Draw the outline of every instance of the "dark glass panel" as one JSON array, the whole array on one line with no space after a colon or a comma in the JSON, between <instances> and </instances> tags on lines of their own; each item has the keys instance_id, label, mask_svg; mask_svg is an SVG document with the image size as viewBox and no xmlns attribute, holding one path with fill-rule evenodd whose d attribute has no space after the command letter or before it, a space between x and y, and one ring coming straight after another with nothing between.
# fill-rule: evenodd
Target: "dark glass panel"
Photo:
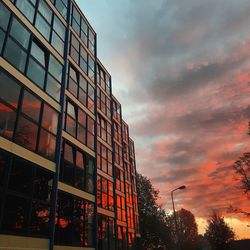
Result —
<instances>
[{"instance_id":1,"label":"dark glass panel","mask_svg":"<svg viewBox=\"0 0 250 250\"><path fill-rule=\"evenodd\" d=\"M70 51L70 55L77 64L79 64L79 54L77 50L72 46L71 45Z\"/></svg>"},{"instance_id":2,"label":"dark glass panel","mask_svg":"<svg viewBox=\"0 0 250 250\"><path fill-rule=\"evenodd\" d=\"M9 182L9 189L26 194L30 194L31 190L34 167L33 168L32 164L27 161L20 158L14 158L12 165Z\"/></svg>"},{"instance_id":3,"label":"dark glass panel","mask_svg":"<svg viewBox=\"0 0 250 250\"><path fill-rule=\"evenodd\" d=\"M86 113L79 109L78 112L78 123L79 123L85 127L86 127L86 121L87 117Z\"/></svg>"},{"instance_id":4,"label":"dark glass panel","mask_svg":"<svg viewBox=\"0 0 250 250\"><path fill-rule=\"evenodd\" d=\"M69 77L68 88L69 91L76 97L77 97L77 93L78 87L77 83L74 81Z\"/></svg>"},{"instance_id":5,"label":"dark glass panel","mask_svg":"<svg viewBox=\"0 0 250 250\"><path fill-rule=\"evenodd\" d=\"M51 55L50 54L49 68L49 72L60 82L61 82L62 74L62 65Z\"/></svg>"},{"instance_id":6,"label":"dark glass panel","mask_svg":"<svg viewBox=\"0 0 250 250\"><path fill-rule=\"evenodd\" d=\"M7 102L14 107L17 108L20 93L20 89L21 89L19 85L7 75L5 73L1 72L0 73L0 90L1 88L0 94L0 98Z\"/></svg>"},{"instance_id":7,"label":"dark glass panel","mask_svg":"<svg viewBox=\"0 0 250 250\"><path fill-rule=\"evenodd\" d=\"M75 137L76 135L76 124L75 120L71 118L71 117L67 115L66 120L66 131L70 134Z\"/></svg>"},{"instance_id":8,"label":"dark glass panel","mask_svg":"<svg viewBox=\"0 0 250 250\"><path fill-rule=\"evenodd\" d=\"M48 105L46 104L44 104L43 114L42 121L42 127L55 134L57 133L58 119L58 112L56 111Z\"/></svg>"},{"instance_id":9,"label":"dark glass panel","mask_svg":"<svg viewBox=\"0 0 250 250\"><path fill-rule=\"evenodd\" d=\"M81 103L85 106L86 106L87 100L87 95L80 87L79 90L79 94L78 98Z\"/></svg>"},{"instance_id":10,"label":"dark glass panel","mask_svg":"<svg viewBox=\"0 0 250 250\"><path fill-rule=\"evenodd\" d=\"M4 57L12 64L18 69L23 72L25 67L27 56L26 52L20 47L10 38L8 38L6 46L4 52Z\"/></svg>"},{"instance_id":11,"label":"dark glass panel","mask_svg":"<svg viewBox=\"0 0 250 250\"><path fill-rule=\"evenodd\" d=\"M87 74L87 61L85 61L81 56L80 61L80 66L83 71Z\"/></svg>"},{"instance_id":12,"label":"dark glass panel","mask_svg":"<svg viewBox=\"0 0 250 250\"><path fill-rule=\"evenodd\" d=\"M5 230L15 231L20 232L26 232L27 230L27 225L29 206L29 202L25 199L20 197L9 195L6 200L2 224L2 228Z\"/></svg>"},{"instance_id":13,"label":"dark glass panel","mask_svg":"<svg viewBox=\"0 0 250 250\"><path fill-rule=\"evenodd\" d=\"M48 74L47 78L46 91L47 93L57 101L61 100L60 99L61 85L52 77Z\"/></svg>"},{"instance_id":14,"label":"dark glass panel","mask_svg":"<svg viewBox=\"0 0 250 250\"><path fill-rule=\"evenodd\" d=\"M12 24L11 26L10 35L14 38L26 49L28 48L30 38L30 34L19 21L15 18L13 18Z\"/></svg>"},{"instance_id":15,"label":"dark glass panel","mask_svg":"<svg viewBox=\"0 0 250 250\"><path fill-rule=\"evenodd\" d=\"M77 139L83 143L84 144L86 144L86 129L82 126L78 124L77 133Z\"/></svg>"},{"instance_id":16,"label":"dark glass panel","mask_svg":"<svg viewBox=\"0 0 250 250\"><path fill-rule=\"evenodd\" d=\"M87 87L88 83L86 79L80 75L79 87L80 86L86 93L87 91Z\"/></svg>"},{"instance_id":17,"label":"dark glass panel","mask_svg":"<svg viewBox=\"0 0 250 250\"><path fill-rule=\"evenodd\" d=\"M38 168L36 170L36 175L34 181L34 198L37 199L45 201L50 201L50 194L52 186L53 176L53 174L45 170Z\"/></svg>"},{"instance_id":18,"label":"dark glass panel","mask_svg":"<svg viewBox=\"0 0 250 250\"><path fill-rule=\"evenodd\" d=\"M85 180L84 173L83 169L81 169L77 167L76 166L75 173L75 181L74 186L79 189L84 190L84 186Z\"/></svg>"},{"instance_id":19,"label":"dark glass panel","mask_svg":"<svg viewBox=\"0 0 250 250\"><path fill-rule=\"evenodd\" d=\"M31 51L31 55L44 67L46 66L45 51L33 41L32 44Z\"/></svg>"},{"instance_id":20,"label":"dark glass panel","mask_svg":"<svg viewBox=\"0 0 250 250\"><path fill-rule=\"evenodd\" d=\"M67 144L65 144L64 149L64 160L65 160L73 164L74 163L73 150L72 146L71 146Z\"/></svg>"},{"instance_id":21,"label":"dark glass panel","mask_svg":"<svg viewBox=\"0 0 250 250\"><path fill-rule=\"evenodd\" d=\"M48 202L44 203L33 199L32 204L30 218L29 232L33 234L31 235L35 235L48 236L49 232L49 219L50 207Z\"/></svg>"},{"instance_id":22,"label":"dark glass panel","mask_svg":"<svg viewBox=\"0 0 250 250\"><path fill-rule=\"evenodd\" d=\"M78 54L79 52L79 48L80 44L76 37L72 34L71 37L71 43L77 51Z\"/></svg>"},{"instance_id":23,"label":"dark glass panel","mask_svg":"<svg viewBox=\"0 0 250 250\"><path fill-rule=\"evenodd\" d=\"M10 11L4 6L2 2L0 2L0 26L5 30L7 30L7 28L9 21L10 15Z\"/></svg>"},{"instance_id":24,"label":"dark glass panel","mask_svg":"<svg viewBox=\"0 0 250 250\"><path fill-rule=\"evenodd\" d=\"M87 137L87 146L93 150L94 150L94 136L88 132Z\"/></svg>"},{"instance_id":25,"label":"dark glass panel","mask_svg":"<svg viewBox=\"0 0 250 250\"><path fill-rule=\"evenodd\" d=\"M68 105L67 108L67 112L72 118L76 119L76 110L74 105L73 105L69 102L66 104Z\"/></svg>"},{"instance_id":26,"label":"dark glass panel","mask_svg":"<svg viewBox=\"0 0 250 250\"><path fill-rule=\"evenodd\" d=\"M4 183L5 178L5 174L9 163L9 158L10 158L7 154L2 151L0 151L0 187L2 187Z\"/></svg>"},{"instance_id":27,"label":"dark glass panel","mask_svg":"<svg viewBox=\"0 0 250 250\"><path fill-rule=\"evenodd\" d=\"M54 48L59 52L59 54L63 56L64 50L64 43L58 35L53 31L52 36L52 38L51 43Z\"/></svg>"},{"instance_id":28,"label":"dark glass panel","mask_svg":"<svg viewBox=\"0 0 250 250\"><path fill-rule=\"evenodd\" d=\"M49 25L39 13L38 12L36 19L35 25L36 27L39 31L46 39L47 40L49 41L50 35L50 31L51 29Z\"/></svg>"},{"instance_id":29,"label":"dark glass panel","mask_svg":"<svg viewBox=\"0 0 250 250\"><path fill-rule=\"evenodd\" d=\"M2 50L2 49L5 37L5 33L0 29L0 55Z\"/></svg>"},{"instance_id":30,"label":"dark glass panel","mask_svg":"<svg viewBox=\"0 0 250 250\"><path fill-rule=\"evenodd\" d=\"M32 23L33 23L35 11L34 6L32 6L32 5L29 1L25 0L17 0L16 3L17 8L22 12L24 16L26 16L27 19Z\"/></svg>"},{"instance_id":31,"label":"dark glass panel","mask_svg":"<svg viewBox=\"0 0 250 250\"><path fill-rule=\"evenodd\" d=\"M36 147L37 135L38 128L37 125L32 122L21 116L18 123L15 141L19 144L23 145L28 148L34 151Z\"/></svg>"},{"instance_id":32,"label":"dark glass panel","mask_svg":"<svg viewBox=\"0 0 250 250\"><path fill-rule=\"evenodd\" d=\"M0 135L8 138L12 139L13 135L16 118L16 112L5 105L1 103L0 104Z\"/></svg>"},{"instance_id":33,"label":"dark glass panel","mask_svg":"<svg viewBox=\"0 0 250 250\"><path fill-rule=\"evenodd\" d=\"M84 219L83 221L84 215L84 203L86 203L82 200L74 199L73 219L73 246L84 246Z\"/></svg>"},{"instance_id":34,"label":"dark glass panel","mask_svg":"<svg viewBox=\"0 0 250 250\"><path fill-rule=\"evenodd\" d=\"M43 89L44 88L45 72L44 68L39 65L36 61L31 58L30 57L28 67L27 76L36 84Z\"/></svg>"},{"instance_id":35,"label":"dark glass panel","mask_svg":"<svg viewBox=\"0 0 250 250\"><path fill-rule=\"evenodd\" d=\"M40 134L39 145L38 152L45 157L49 159L53 160L55 159L56 141L56 136L48 132L43 129L42 128Z\"/></svg>"},{"instance_id":36,"label":"dark glass panel","mask_svg":"<svg viewBox=\"0 0 250 250\"><path fill-rule=\"evenodd\" d=\"M76 154L76 166L82 169L84 169L84 161L83 154L81 152L77 151Z\"/></svg>"},{"instance_id":37,"label":"dark glass panel","mask_svg":"<svg viewBox=\"0 0 250 250\"><path fill-rule=\"evenodd\" d=\"M68 195L63 193L60 193L59 198L59 203L58 212L60 217L59 218L56 236L56 241L62 245L71 245L72 241L72 218L73 206L73 202L71 196Z\"/></svg>"},{"instance_id":38,"label":"dark glass panel","mask_svg":"<svg viewBox=\"0 0 250 250\"><path fill-rule=\"evenodd\" d=\"M86 180L86 192L93 193L94 191L94 187L93 176L87 175Z\"/></svg>"},{"instance_id":39,"label":"dark glass panel","mask_svg":"<svg viewBox=\"0 0 250 250\"><path fill-rule=\"evenodd\" d=\"M70 185L74 185L74 167L73 165L68 163L65 160L63 164L62 180L64 182Z\"/></svg>"},{"instance_id":40,"label":"dark glass panel","mask_svg":"<svg viewBox=\"0 0 250 250\"><path fill-rule=\"evenodd\" d=\"M22 104L22 112L26 114L26 115L30 117L34 120L38 122L40 116L41 102L40 100L33 95L27 91L25 89Z\"/></svg>"}]
</instances>

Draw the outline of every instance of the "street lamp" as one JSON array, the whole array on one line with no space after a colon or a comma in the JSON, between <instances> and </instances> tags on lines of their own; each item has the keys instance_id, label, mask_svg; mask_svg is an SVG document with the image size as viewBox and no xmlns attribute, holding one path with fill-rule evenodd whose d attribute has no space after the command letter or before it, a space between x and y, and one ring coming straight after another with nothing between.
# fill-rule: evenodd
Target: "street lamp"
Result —
<instances>
[{"instance_id":1,"label":"street lamp","mask_svg":"<svg viewBox=\"0 0 250 250\"><path fill-rule=\"evenodd\" d=\"M177 222L175 208L173 196L173 192L177 190L182 190L186 188L186 186L184 185L182 186L181 186L171 191L172 204L173 208L174 219L176 232L177 239L179 248L180 249L179 235L177 226Z\"/></svg>"}]
</instances>

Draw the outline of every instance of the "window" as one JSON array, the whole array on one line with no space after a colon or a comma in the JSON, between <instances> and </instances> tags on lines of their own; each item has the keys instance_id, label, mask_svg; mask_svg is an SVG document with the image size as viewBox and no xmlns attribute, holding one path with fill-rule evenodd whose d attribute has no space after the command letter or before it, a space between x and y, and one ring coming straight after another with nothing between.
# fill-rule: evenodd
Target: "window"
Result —
<instances>
[{"instance_id":1,"label":"window","mask_svg":"<svg viewBox=\"0 0 250 250\"><path fill-rule=\"evenodd\" d=\"M10 29L7 35L5 48L2 48L3 44L3 40L5 36L4 32L0 26L0 50L3 49L3 57L16 68L26 75L29 79L39 87L44 90L52 97L57 101L59 101L60 95L60 85L62 78L62 71L63 67L49 52L36 38L30 39L31 36L30 33L17 18L13 16ZM62 35L63 29L58 23L57 31ZM0 12L1 10L1 4L0 6ZM7 9L5 13L8 13Z\"/></svg>"},{"instance_id":2,"label":"window","mask_svg":"<svg viewBox=\"0 0 250 250\"><path fill-rule=\"evenodd\" d=\"M94 89L92 86L74 67L70 66L69 69L68 84L67 88L71 94L72 94L86 107L93 113L94 113Z\"/></svg>"},{"instance_id":3,"label":"window","mask_svg":"<svg viewBox=\"0 0 250 250\"><path fill-rule=\"evenodd\" d=\"M2 165L5 169L5 187L6 191L3 198L4 203L0 203L3 209L0 210L0 217L2 221L0 221L1 228L0 229L2 232L19 234L22 235L31 236L48 237L49 233L50 195L53 178L52 172L41 168L19 157L5 153L4 151L0 150L0 172Z\"/></svg>"},{"instance_id":4,"label":"window","mask_svg":"<svg viewBox=\"0 0 250 250\"><path fill-rule=\"evenodd\" d=\"M112 211L114 211L114 204L113 183L110 181L101 176L98 175L97 178L97 205L105 209Z\"/></svg>"},{"instance_id":5,"label":"window","mask_svg":"<svg viewBox=\"0 0 250 250\"><path fill-rule=\"evenodd\" d=\"M97 88L97 106L99 109L100 110L109 118L111 118L111 110L110 112L111 106L111 102L110 100L98 86Z\"/></svg>"},{"instance_id":6,"label":"window","mask_svg":"<svg viewBox=\"0 0 250 250\"><path fill-rule=\"evenodd\" d=\"M111 124L107 121L100 115L98 115L97 120L97 134L99 137L110 145L111 145Z\"/></svg>"},{"instance_id":7,"label":"window","mask_svg":"<svg viewBox=\"0 0 250 250\"><path fill-rule=\"evenodd\" d=\"M8 22L9 24L10 15L10 11L6 8L2 2L0 2L0 27L5 31L7 30Z\"/></svg>"},{"instance_id":8,"label":"window","mask_svg":"<svg viewBox=\"0 0 250 250\"><path fill-rule=\"evenodd\" d=\"M106 73L105 73L104 69L102 69L101 65L97 64L97 84L102 87L102 88L108 95L109 97L111 93L111 86L110 88L111 83L110 76Z\"/></svg>"},{"instance_id":9,"label":"window","mask_svg":"<svg viewBox=\"0 0 250 250\"><path fill-rule=\"evenodd\" d=\"M76 105L69 101L67 101L66 121L65 126L65 130L72 136L76 138L82 143L86 145L93 150L94 150L94 120Z\"/></svg>"},{"instance_id":10,"label":"window","mask_svg":"<svg viewBox=\"0 0 250 250\"><path fill-rule=\"evenodd\" d=\"M63 57L64 52L65 27L64 25L57 16L50 8L46 1L42 0L39 1L38 5L36 4L36 0L16 0L16 6L23 14L36 28L40 33L57 51ZM65 19L67 14L67 0L53 0L53 3L59 12ZM34 20L35 15L36 19Z\"/></svg>"},{"instance_id":11,"label":"window","mask_svg":"<svg viewBox=\"0 0 250 250\"><path fill-rule=\"evenodd\" d=\"M32 1L31 2L27 0L23 1L25 0L16 0L16 6L30 22L33 23L35 11L35 7L34 4L35 6L35 1L33 1L34 3L32 3Z\"/></svg>"},{"instance_id":12,"label":"window","mask_svg":"<svg viewBox=\"0 0 250 250\"><path fill-rule=\"evenodd\" d=\"M5 59L6 59L18 69L22 72L24 72L27 56L26 52L11 38L9 37L5 48L4 55Z\"/></svg>"},{"instance_id":13,"label":"window","mask_svg":"<svg viewBox=\"0 0 250 250\"><path fill-rule=\"evenodd\" d=\"M115 173L116 185L116 189L124 193L124 172L120 169L116 167L115 168Z\"/></svg>"},{"instance_id":14,"label":"window","mask_svg":"<svg viewBox=\"0 0 250 250\"><path fill-rule=\"evenodd\" d=\"M104 250L108 249L110 250L114 250L115 248L115 243L116 235L115 237L114 219L110 217L104 215L98 214L98 249Z\"/></svg>"},{"instance_id":15,"label":"window","mask_svg":"<svg viewBox=\"0 0 250 250\"><path fill-rule=\"evenodd\" d=\"M94 168L93 159L85 153L81 151L76 147L66 142L64 142L63 154L62 157L60 175L60 179L61 181L66 183L79 189L89 193L93 193L94 191Z\"/></svg>"},{"instance_id":16,"label":"window","mask_svg":"<svg viewBox=\"0 0 250 250\"><path fill-rule=\"evenodd\" d=\"M55 237L55 241L57 245L63 245L83 247L93 247L93 243L94 237L93 233L94 227L94 208L93 203L87 201L73 196L69 194L59 191L57 211L58 217L56 224Z\"/></svg>"},{"instance_id":17,"label":"window","mask_svg":"<svg viewBox=\"0 0 250 250\"><path fill-rule=\"evenodd\" d=\"M97 143L97 167L103 171L103 172L107 173L111 176L113 175L112 170L112 151L107 148L102 144L98 142Z\"/></svg>"},{"instance_id":18,"label":"window","mask_svg":"<svg viewBox=\"0 0 250 250\"><path fill-rule=\"evenodd\" d=\"M126 222L126 211L125 202L125 198L119 195L116 195L117 211L117 219L121 221Z\"/></svg>"},{"instance_id":19,"label":"window","mask_svg":"<svg viewBox=\"0 0 250 250\"><path fill-rule=\"evenodd\" d=\"M20 87L18 83L8 76L4 71L0 71L0 87L2 90L0 94L0 134L5 137L12 139L17 143L49 159L54 160L55 156L55 150L57 129L58 117L58 112L31 92L26 90L24 86ZM17 116L16 118L17 110L20 110L18 118ZM21 92L22 100L18 100ZM16 131L13 130L16 126Z\"/></svg>"}]
</instances>

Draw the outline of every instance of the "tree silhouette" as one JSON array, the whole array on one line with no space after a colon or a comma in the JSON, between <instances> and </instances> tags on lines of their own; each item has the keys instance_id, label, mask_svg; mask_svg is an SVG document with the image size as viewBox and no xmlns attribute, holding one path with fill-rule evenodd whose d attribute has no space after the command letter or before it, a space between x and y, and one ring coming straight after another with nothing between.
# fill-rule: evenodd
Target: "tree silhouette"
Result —
<instances>
[{"instance_id":1,"label":"tree silhouette","mask_svg":"<svg viewBox=\"0 0 250 250\"><path fill-rule=\"evenodd\" d=\"M151 183L149 179L137 173L138 197L140 219L140 223L141 237L139 245L136 249L144 249L142 250L151 249L162 249L166 246L170 244L171 240L170 233L166 223L166 215L164 210L156 202L159 196L159 191L155 190Z\"/></svg>"},{"instance_id":2,"label":"tree silhouette","mask_svg":"<svg viewBox=\"0 0 250 250\"><path fill-rule=\"evenodd\" d=\"M194 250L198 249L198 230L194 215L189 211L182 208L182 209L176 212L177 225L178 231L177 229L177 234L180 244L181 249L186 250ZM178 243L176 237L174 227L175 229L174 221L174 217L173 215L169 215L166 220L170 231L172 232L172 242L175 242L175 245L179 244Z\"/></svg>"},{"instance_id":3,"label":"tree silhouette","mask_svg":"<svg viewBox=\"0 0 250 250\"><path fill-rule=\"evenodd\" d=\"M224 250L228 249L228 243L229 243L235 239L235 234L225 221L223 217L219 216L215 211L208 221L208 226L205 233L205 236L210 244L213 250Z\"/></svg>"}]
</instances>

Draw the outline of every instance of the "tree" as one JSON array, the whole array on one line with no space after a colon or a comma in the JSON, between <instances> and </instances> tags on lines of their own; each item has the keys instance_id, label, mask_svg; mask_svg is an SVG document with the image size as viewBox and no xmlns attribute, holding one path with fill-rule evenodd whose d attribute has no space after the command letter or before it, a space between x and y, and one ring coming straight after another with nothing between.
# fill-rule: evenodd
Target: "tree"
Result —
<instances>
[{"instance_id":1,"label":"tree","mask_svg":"<svg viewBox=\"0 0 250 250\"><path fill-rule=\"evenodd\" d=\"M166 216L165 212L156 202L159 196L159 191L155 190L151 183L149 179L139 174L137 174L138 199L140 224L141 235L140 244L136 249L144 249L142 250L151 249L158 249L166 247L171 241L170 233L166 224Z\"/></svg>"},{"instance_id":2,"label":"tree","mask_svg":"<svg viewBox=\"0 0 250 250\"><path fill-rule=\"evenodd\" d=\"M250 153L244 153L234 164L234 166L233 166L237 174L240 176L242 185L241 188L245 191L243 192L248 193L250 190Z\"/></svg>"},{"instance_id":3,"label":"tree","mask_svg":"<svg viewBox=\"0 0 250 250\"><path fill-rule=\"evenodd\" d=\"M225 221L223 217L219 216L215 211L208 221L208 226L205 233L205 236L210 244L213 250L224 250L228 249L228 243L229 243L235 239L235 234Z\"/></svg>"},{"instance_id":4,"label":"tree","mask_svg":"<svg viewBox=\"0 0 250 250\"><path fill-rule=\"evenodd\" d=\"M177 240L178 239L181 247L181 249L190 250L194 250L198 249L198 230L194 215L189 211L182 208L182 209L176 212L177 228L177 235L174 234L176 230L172 230L175 229L174 216L170 214L167 218L167 224L169 228L172 232L172 237L175 244L178 244ZM176 240L175 236L179 237Z\"/></svg>"}]
</instances>

